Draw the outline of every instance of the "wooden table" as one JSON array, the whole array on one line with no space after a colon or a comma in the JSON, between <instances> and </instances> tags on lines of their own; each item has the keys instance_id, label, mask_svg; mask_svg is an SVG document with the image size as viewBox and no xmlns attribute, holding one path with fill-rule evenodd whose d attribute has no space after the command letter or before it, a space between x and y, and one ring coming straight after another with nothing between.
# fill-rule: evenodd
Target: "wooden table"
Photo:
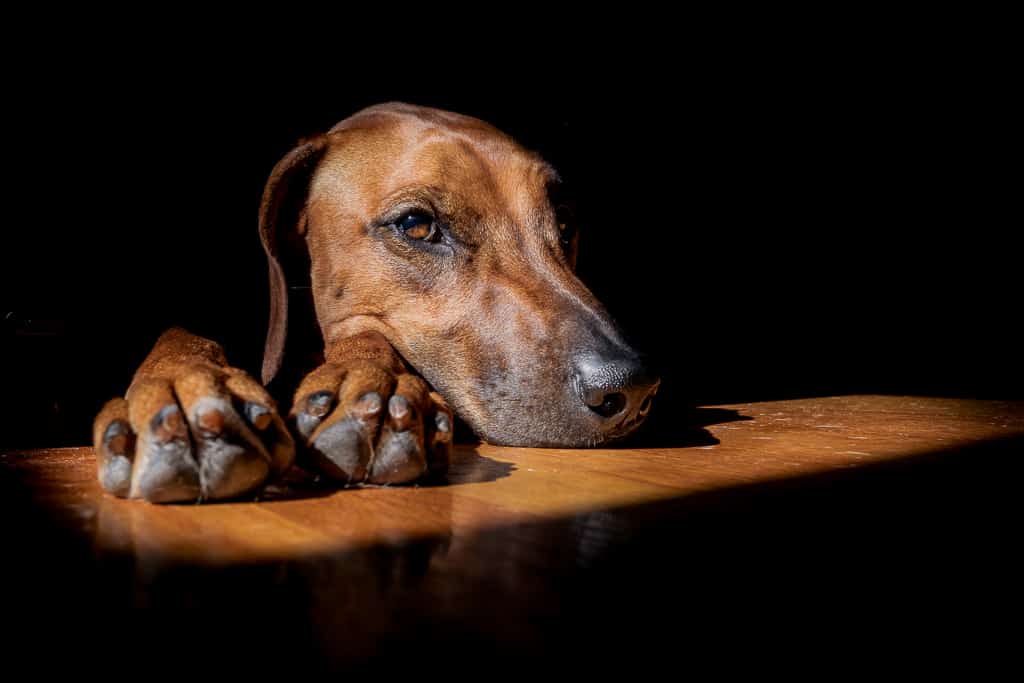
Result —
<instances>
[{"instance_id":1,"label":"wooden table","mask_svg":"<svg viewBox=\"0 0 1024 683\"><path fill-rule=\"evenodd\" d=\"M66 652L38 663L124 671L128 664L187 674L195 669L191 649L215 658L208 666L231 673L353 666L420 668L453 648L516 669L543 658L576 669L663 660L684 648L690 657L707 656L714 643L765 642L779 636L783 616L797 618L793 639L820 654L880 642L914 633L927 648L985 633L989 645L1008 635L991 627L989 609L1008 607L1018 581L1018 476L1024 452L1024 403L882 396L843 396L698 408L681 417L678 433L648 447L582 451L459 445L447 486L330 490L300 478L270 489L259 503L161 506L112 498L99 491L89 447L0 453L8 541L5 556L8 621L19 626L11 653ZM844 642L835 635L867 618L871 637Z\"/></svg>"}]
</instances>

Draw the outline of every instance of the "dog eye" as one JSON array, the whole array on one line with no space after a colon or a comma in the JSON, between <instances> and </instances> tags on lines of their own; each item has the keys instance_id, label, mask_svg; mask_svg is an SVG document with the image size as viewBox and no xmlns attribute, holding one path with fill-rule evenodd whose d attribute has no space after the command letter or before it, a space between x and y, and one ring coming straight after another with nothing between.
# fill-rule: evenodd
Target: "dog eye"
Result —
<instances>
[{"instance_id":1,"label":"dog eye","mask_svg":"<svg viewBox=\"0 0 1024 683\"><path fill-rule=\"evenodd\" d=\"M564 246L569 246L576 232L575 226L571 223L559 222L560 240Z\"/></svg>"},{"instance_id":2,"label":"dog eye","mask_svg":"<svg viewBox=\"0 0 1024 683\"><path fill-rule=\"evenodd\" d=\"M410 239L426 241L435 241L438 235L438 232L432 217L425 213L417 211L413 211L402 216L395 224Z\"/></svg>"},{"instance_id":3,"label":"dog eye","mask_svg":"<svg viewBox=\"0 0 1024 683\"><path fill-rule=\"evenodd\" d=\"M559 234L561 243L566 249L570 246L576 233L576 229L571 210L565 206L558 206L555 211L556 219L559 229Z\"/></svg>"}]
</instances>

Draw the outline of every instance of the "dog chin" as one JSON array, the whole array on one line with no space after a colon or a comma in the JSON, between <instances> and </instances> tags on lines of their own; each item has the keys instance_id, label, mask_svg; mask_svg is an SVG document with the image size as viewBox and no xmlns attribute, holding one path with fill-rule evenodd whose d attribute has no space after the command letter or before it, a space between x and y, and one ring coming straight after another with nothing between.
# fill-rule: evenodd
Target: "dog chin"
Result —
<instances>
[{"instance_id":1,"label":"dog chin","mask_svg":"<svg viewBox=\"0 0 1024 683\"><path fill-rule=\"evenodd\" d=\"M461 386L446 384L444 374L430 372L428 367L424 375L448 400L453 410L472 430L481 439L491 445L531 448L588 448L611 445L623 441L635 431L643 421L643 417L621 418L617 420L604 420L580 403L574 392L544 396L536 387L537 383L513 385ZM534 400L509 400L510 396L518 397L533 396Z\"/></svg>"},{"instance_id":2,"label":"dog chin","mask_svg":"<svg viewBox=\"0 0 1024 683\"><path fill-rule=\"evenodd\" d=\"M482 440L491 445L530 448L589 448L617 444L628 438L639 427L639 423L610 432L602 432L591 429L577 429L567 428L564 422L517 424L499 424L469 425Z\"/></svg>"}]
</instances>

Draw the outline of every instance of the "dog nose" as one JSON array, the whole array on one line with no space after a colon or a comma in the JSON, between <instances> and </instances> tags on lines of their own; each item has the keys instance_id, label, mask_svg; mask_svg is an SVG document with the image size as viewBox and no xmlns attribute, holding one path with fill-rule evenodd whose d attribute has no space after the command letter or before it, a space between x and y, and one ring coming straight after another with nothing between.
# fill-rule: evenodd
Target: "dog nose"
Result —
<instances>
[{"instance_id":1,"label":"dog nose","mask_svg":"<svg viewBox=\"0 0 1024 683\"><path fill-rule=\"evenodd\" d=\"M612 359L594 356L583 357L576 362L575 379L579 396L592 411L605 418L622 417L624 424L633 420L637 422L646 417L660 381L650 372L640 357L632 355Z\"/></svg>"}]
</instances>

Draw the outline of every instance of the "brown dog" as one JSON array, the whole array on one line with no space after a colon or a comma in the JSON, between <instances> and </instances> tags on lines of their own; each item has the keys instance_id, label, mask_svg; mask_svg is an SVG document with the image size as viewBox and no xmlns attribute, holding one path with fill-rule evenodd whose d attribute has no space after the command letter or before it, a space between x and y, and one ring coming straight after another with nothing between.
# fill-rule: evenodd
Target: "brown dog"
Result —
<instances>
[{"instance_id":1,"label":"brown dog","mask_svg":"<svg viewBox=\"0 0 1024 683\"><path fill-rule=\"evenodd\" d=\"M449 404L485 441L506 445L584 447L608 442L632 432L646 416L657 385L599 303L574 274L576 237L558 217L548 194L559 179L550 166L483 121L447 112L392 102L365 109L291 151L271 172L260 211L260 235L270 263L271 316L261 375L266 384L282 369L288 318L288 272L299 262L308 280L324 347L322 363L300 381L286 427L266 389L244 372L229 366L219 345L176 328L163 334L136 374L124 398L111 400L95 419L94 436L101 484L111 493L159 502L233 497L253 491L291 465L297 449L304 465L343 483L401 483L446 468L453 429Z\"/></svg>"}]
</instances>

